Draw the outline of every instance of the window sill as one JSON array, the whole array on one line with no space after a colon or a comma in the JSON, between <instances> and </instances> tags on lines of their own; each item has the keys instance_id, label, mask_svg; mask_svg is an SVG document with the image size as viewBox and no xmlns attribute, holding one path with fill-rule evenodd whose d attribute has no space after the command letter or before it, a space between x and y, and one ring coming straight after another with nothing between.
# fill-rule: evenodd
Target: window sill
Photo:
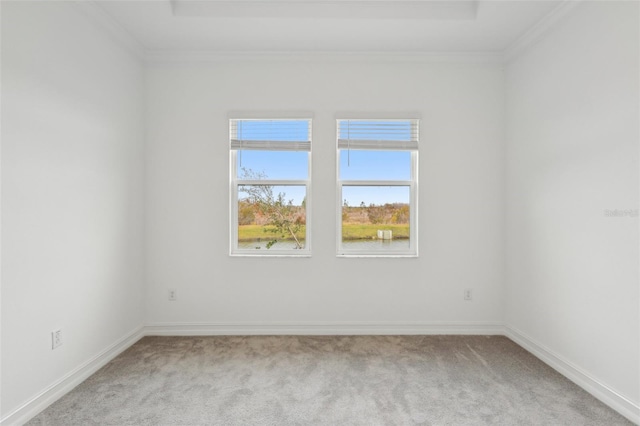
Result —
<instances>
[{"instance_id":1,"label":"window sill","mask_svg":"<svg viewBox=\"0 0 640 426\"><path fill-rule=\"evenodd\" d=\"M338 253L335 257L344 258L418 258L418 253Z\"/></svg>"},{"instance_id":2,"label":"window sill","mask_svg":"<svg viewBox=\"0 0 640 426\"><path fill-rule=\"evenodd\" d=\"M305 258L312 257L311 252L306 251L303 253L283 252L275 253L268 253L262 252L258 253L248 252L230 252L229 255L231 257L259 257L263 258L280 257Z\"/></svg>"}]
</instances>

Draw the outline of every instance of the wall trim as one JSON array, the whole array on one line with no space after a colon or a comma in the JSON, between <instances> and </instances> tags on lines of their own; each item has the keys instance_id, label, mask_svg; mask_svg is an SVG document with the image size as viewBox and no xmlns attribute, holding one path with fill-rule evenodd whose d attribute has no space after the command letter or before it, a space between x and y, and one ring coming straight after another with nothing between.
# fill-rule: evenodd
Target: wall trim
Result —
<instances>
[{"instance_id":1,"label":"wall trim","mask_svg":"<svg viewBox=\"0 0 640 426\"><path fill-rule=\"evenodd\" d=\"M152 323L135 329L45 389L33 398L0 420L0 425L24 424L142 338L148 336L247 335L495 335L503 335L509 338L604 403L634 423L640 424L640 406L612 389L569 361L514 327L507 326L500 322L217 322L197 323Z\"/></svg>"},{"instance_id":2,"label":"wall trim","mask_svg":"<svg viewBox=\"0 0 640 426\"><path fill-rule=\"evenodd\" d=\"M287 52L277 51L232 51L165 49L148 49L126 30L124 26L103 9L95 0L74 0L71 4L94 24L108 33L114 41L146 63L152 65L263 61L280 62L284 61L307 62L326 62L407 63L507 64L528 48L539 41L566 15L584 0L564 0L555 8L521 36L503 50L499 51L438 52L428 51L406 52L378 52L356 51L349 52L327 51L291 51Z\"/></svg>"},{"instance_id":3,"label":"wall trim","mask_svg":"<svg viewBox=\"0 0 640 426\"><path fill-rule=\"evenodd\" d=\"M503 56L501 52L365 52L361 51L353 52L311 52L307 51L293 52L242 52L199 50L153 50L147 49L145 53L145 62L150 65L207 63L266 62L325 63L449 63L472 64L503 64Z\"/></svg>"},{"instance_id":4,"label":"wall trim","mask_svg":"<svg viewBox=\"0 0 640 426\"><path fill-rule=\"evenodd\" d=\"M510 62L523 53L529 48L544 38L550 30L554 27L571 11L584 0L563 0L561 3L506 48L503 52L503 60L505 64Z\"/></svg>"},{"instance_id":5,"label":"wall trim","mask_svg":"<svg viewBox=\"0 0 640 426\"><path fill-rule=\"evenodd\" d=\"M377 7L361 9L356 11L352 2L313 0L298 1L284 0L270 0L267 8L254 9L255 2L243 5L241 1L196 1L170 0L173 17L197 17L243 19L252 19L258 16L267 18L286 19L296 18L303 19L347 18L362 21L391 18L400 20L453 21L472 21L477 20L478 0L463 0L439 2L423 1L408 5L404 2L395 5L392 1L378 1Z\"/></svg>"},{"instance_id":6,"label":"wall trim","mask_svg":"<svg viewBox=\"0 0 640 426\"><path fill-rule=\"evenodd\" d=\"M455 335L504 335L504 328L501 322L294 322L216 322L212 323L150 323L145 328L145 334L153 336L183 336L206 335L440 335L444 334Z\"/></svg>"},{"instance_id":7,"label":"wall trim","mask_svg":"<svg viewBox=\"0 0 640 426\"><path fill-rule=\"evenodd\" d=\"M76 0L69 3L80 12L93 24L100 29L107 33L114 42L135 56L138 61L144 58L145 47L135 38L115 19L109 14L94 0Z\"/></svg>"},{"instance_id":8,"label":"wall trim","mask_svg":"<svg viewBox=\"0 0 640 426\"><path fill-rule=\"evenodd\" d=\"M571 362L544 345L538 342L521 331L513 327L507 325L505 328L505 335L519 345L528 351L599 400L607 405L634 423L640 424L640 406L614 390Z\"/></svg>"},{"instance_id":9,"label":"wall trim","mask_svg":"<svg viewBox=\"0 0 640 426\"><path fill-rule=\"evenodd\" d=\"M144 335L144 326L140 326L123 337L46 388L34 397L16 409L0 420L0 425L19 425L25 423L70 391L97 371L125 350L141 339Z\"/></svg>"}]
</instances>

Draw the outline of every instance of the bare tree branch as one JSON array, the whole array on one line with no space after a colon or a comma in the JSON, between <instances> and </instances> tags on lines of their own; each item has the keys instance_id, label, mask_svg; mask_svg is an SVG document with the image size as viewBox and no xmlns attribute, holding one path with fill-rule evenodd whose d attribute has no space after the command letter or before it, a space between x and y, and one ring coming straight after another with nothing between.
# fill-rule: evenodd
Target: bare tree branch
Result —
<instances>
[{"instance_id":1,"label":"bare tree branch","mask_svg":"<svg viewBox=\"0 0 640 426\"><path fill-rule=\"evenodd\" d=\"M280 234L283 239L287 233L295 240L295 249L302 249L303 247L296 234L301 229L303 224L300 220L298 215L299 207L294 205L292 200L285 200L286 194L281 192L275 195L273 185L265 185L257 184L255 185L241 185L238 190L246 195L242 200L254 206L257 212L266 218L268 223L272 228L267 231L277 234ZM241 178L247 180L261 180L267 177L264 172L257 172L243 167L241 170ZM267 243L267 248L270 248L279 241L275 238Z\"/></svg>"}]
</instances>

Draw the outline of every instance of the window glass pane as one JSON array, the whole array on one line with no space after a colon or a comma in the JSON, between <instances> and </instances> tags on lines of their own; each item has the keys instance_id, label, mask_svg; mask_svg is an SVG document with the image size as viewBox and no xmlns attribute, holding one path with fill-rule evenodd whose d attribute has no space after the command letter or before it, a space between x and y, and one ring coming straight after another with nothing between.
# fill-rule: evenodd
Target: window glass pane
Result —
<instances>
[{"instance_id":1,"label":"window glass pane","mask_svg":"<svg viewBox=\"0 0 640 426\"><path fill-rule=\"evenodd\" d=\"M342 246L343 250L372 251L406 251L410 249L410 186L342 186L343 203L342 208Z\"/></svg>"},{"instance_id":2,"label":"window glass pane","mask_svg":"<svg viewBox=\"0 0 640 426\"><path fill-rule=\"evenodd\" d=\"M308 179L308 152L298 151L271 151L249 150L239 150L237 153L237 179Z\"/></svg>"},{"instance_id":3,"label":"window glass pane","mask_svg":"<svg viewBox=\"0 0 640 426\"><path fill-rule=\"evenodd\" d=\"M340 180L411 180L411 152L407 151L381 151L359 150L340 150Z\"/></svg>"},{"instance_id":4,"label":"window glass pane","mask_svg":"<svg viewBox=\"0 0 640 426\"><path fill-rule=\"evenodd\" d=\"M299 185L284 186L264 185L238 185L238 249L251 249L267 251L301 249L305 248L306 224L306 187Z\"/></svg>"}]
</instances>

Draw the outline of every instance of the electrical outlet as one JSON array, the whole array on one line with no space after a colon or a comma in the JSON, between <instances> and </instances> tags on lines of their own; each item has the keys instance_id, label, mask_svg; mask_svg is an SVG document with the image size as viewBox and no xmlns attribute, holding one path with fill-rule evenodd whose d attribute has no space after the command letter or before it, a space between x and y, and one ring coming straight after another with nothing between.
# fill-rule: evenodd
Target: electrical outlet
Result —
<instances>
[{"instance_id":1,"label":"electrical outlet","mask_svg":"<svg viewBox=\"0 0 640 426\"><path fill-rule=\"evenodd\" d=\"M468 288L466 289L464 289L464 300L469 301L473 300L472 289Z\"/></svg>"},{"instance_id":2,"label":"electrical outlet","mask_svg":"<svg viewBox=\"0 0 640 426\"><path fill-rule=\"evenodd\" d=\"M61 345L62 345L62 336L61 331L59 328L58 330L52 331L51 336L52 334L52 349L55 349Z\"/></svg>"},{"instance_id":3,"label":"electrical outlet","mask_svg":"<svg viewBox=\"0 0 640 426\"><path fill-rule=\"evenodd\" d=\"M175 289L169 289L168 292L168 300L171 301L176 301L177 299L177 290Z\"/></svg>"}]
</instances>

